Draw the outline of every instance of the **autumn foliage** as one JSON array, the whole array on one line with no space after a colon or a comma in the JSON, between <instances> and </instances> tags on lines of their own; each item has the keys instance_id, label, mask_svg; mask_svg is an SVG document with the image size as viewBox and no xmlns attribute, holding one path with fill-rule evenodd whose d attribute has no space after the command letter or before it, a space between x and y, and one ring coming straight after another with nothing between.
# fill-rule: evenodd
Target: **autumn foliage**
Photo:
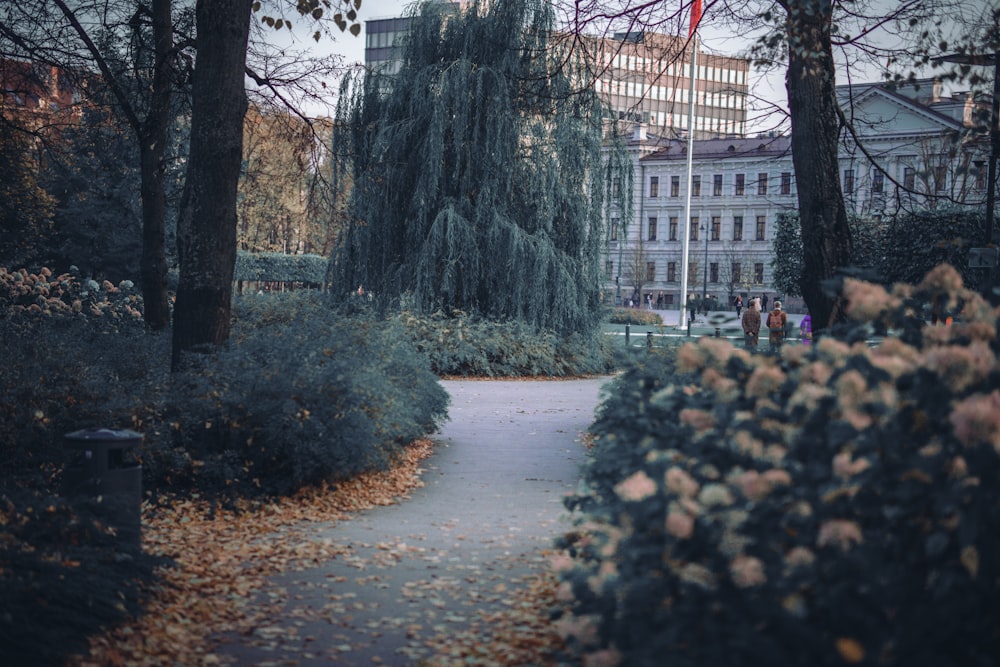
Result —
<instances>
[{"instance_id":1,"label":"autumn foliage","mask_svg":"<svg viewBox=\"0 0 1000 667\"><path fill-rule=\"evenodd\" d=\"M898 285L891 290L849 279L842 288L855 324L810 346L786 345L780 356L751 355L723 340L706 338L624 374L607 396L594 427L594 456L584 475L587 489L568 500L578 519L575 530L563 538L566 556L556 561L562 577L561 597L571 610L558 621L564 635L591 664L616 665L988 665L1000 654L1000 436L1000 362L996 312L977 294L964 288L957 272L943 264L916 286ZM874 327L894 333L876 346L865 343ZM942 325L928 324L930 307L939 309Z\"/></svg>"}]
</instances>

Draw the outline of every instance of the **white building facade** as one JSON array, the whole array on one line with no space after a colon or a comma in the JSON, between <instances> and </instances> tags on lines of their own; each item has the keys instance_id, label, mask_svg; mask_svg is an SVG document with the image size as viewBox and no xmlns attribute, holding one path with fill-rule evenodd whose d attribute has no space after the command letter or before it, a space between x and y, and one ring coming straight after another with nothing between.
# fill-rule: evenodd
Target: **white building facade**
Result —
<instances>
[{"instance_id":1,"label":"white building facade","mask_svg":"<svg viewBox=\"0 0 1000 667\"><path fill-rule=\"evenodd\" d=\"M680 305L683 234L689 234L687 291L689 295L715 297L725 308L736 294L780 296L772 284L773 244L779 214L796 210L799 202L788 136L695 140L692 161L690 218L684 220L688 185L686 140L663 140L638 127L629 141L635 179L631 218L625 221L613 206L608 223L609 241L604 264L608 302L645 304L648 298L665 309ZM926 98L873 85L839 90L841 103L860 138L857 142L846 133L841 143L840 178L848 211L874 224L902 212L954 204L982 207L985 203L988 143L986 137L964 134L970 119L971 95L942 98L930 85L922 89ZM794 308L797 300L785 299Z\"/></svg>"}]
</instances>

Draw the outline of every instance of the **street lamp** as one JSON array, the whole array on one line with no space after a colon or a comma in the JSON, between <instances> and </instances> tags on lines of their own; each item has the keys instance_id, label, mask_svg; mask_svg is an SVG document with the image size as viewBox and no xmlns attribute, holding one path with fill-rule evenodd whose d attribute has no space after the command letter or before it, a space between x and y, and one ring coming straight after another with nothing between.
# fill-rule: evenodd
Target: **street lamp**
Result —
<instances>
[{"instance_id":1,"label":"street lamp","mask_svg":"<svg viewBox=\"0 0 1000 667\"><path fill-rule=\"evenodd\" d=\"M708 230L704 224L700 225L700 229L703 233L705 238L705 247L703 279L703 303L707 301L707 291L708 269L708 243L709 239Z\"/></svg>"}]
</instances>

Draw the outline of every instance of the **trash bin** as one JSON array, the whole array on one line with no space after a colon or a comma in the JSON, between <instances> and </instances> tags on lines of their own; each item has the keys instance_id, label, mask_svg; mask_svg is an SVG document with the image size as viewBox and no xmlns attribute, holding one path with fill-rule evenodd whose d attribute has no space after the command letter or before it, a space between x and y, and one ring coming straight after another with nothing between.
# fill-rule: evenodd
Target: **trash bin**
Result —
<instances>
[{"instance_id":1,"label":"trash bin","mask_svg":"<svg viewBox=\"0 0 1000 667\"><path fill-rule=\"evenodd\" d=\"M115 528L121 540L138 545L141 540L141 466L135 461L133 450L143 437L134 431L97 428L76 431L65 435L65 445L69 459L63 474L63 492L66 497L80 499L86 498L88 503L92 503L97 513Z\"/></svg>"}]
</instances>

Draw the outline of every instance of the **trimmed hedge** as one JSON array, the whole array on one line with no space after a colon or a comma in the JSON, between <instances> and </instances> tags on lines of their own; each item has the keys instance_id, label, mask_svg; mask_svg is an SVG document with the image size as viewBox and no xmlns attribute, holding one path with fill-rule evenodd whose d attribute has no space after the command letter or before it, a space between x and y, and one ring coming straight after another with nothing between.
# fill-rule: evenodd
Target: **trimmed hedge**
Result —
<instances>
[{"instance_id":1,"label":"trimmed hedge","mask_svg":"<svg viewBox=\"0 0 1000 667\"><path fill-rule=\"evenodd\" d=\"M648 325L651 326L662 326L663 323L662 318L659 314L642 308L611 308L607 317L607 321L612 324Z\"/></svg>"},{"instance_id":2,"label":"trimmed hedge","mask_svg":"<svg viewBox=\"0 0 1000 667\"><path fill-rule=\"evenodd\" d=\"M234 271L234 281L257 281L298 282L315 285L323 285L326 281L328 258L319 255L311 254L294 255L274 252L253 253L240 250L237 255Z\"/></svg>"}]
</instances>

